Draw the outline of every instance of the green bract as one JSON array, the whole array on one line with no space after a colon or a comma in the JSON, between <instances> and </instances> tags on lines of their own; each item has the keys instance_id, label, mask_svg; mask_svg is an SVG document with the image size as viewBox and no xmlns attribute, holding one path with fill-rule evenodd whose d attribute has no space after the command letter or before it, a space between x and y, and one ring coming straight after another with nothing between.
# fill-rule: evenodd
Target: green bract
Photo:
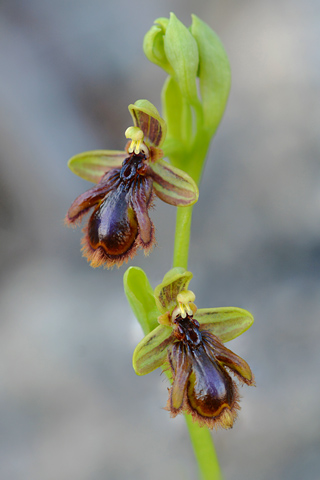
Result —
<instances>
[{"instance_id":1,"label":"green bract","mask_svg":"<svg viewBox=\"0 0 320 480\"><path fill-rule=\"evenodd\" d=\"M124 286L124 290L132 310L137 319L138 319L144 333L146 334L150 332L158 326L157 318L158 312L154 297L153 290L145 273L141 268L135 267L129 267L125 273L123 278Z\"/></svg>"},{"instance_id":2,"label":"green bract","mask_svg":"<svg viewBox=\"0 0 320 480\"><path fill-rule=\"evenodd\" d=\"M198 105L199 101L197 93L196 79L199 66L199 56L197 44L191 33L177 18L173 13L171 13L164 40L164 47L167 58L174 72L174 76L180 87L182 95L193 105Z\"/></svg>"},{"instance_id":3,"label":"green bract","mask_svg":"<svg viewBox=\"0 0 320 480\"><path fill-rule=\"evenodd\" d=\"M202 99L203 117L204 127L209 130L211 135L214 133L222 118L228 97L231 83L231 75L229 61L223 46L219 38L209 26L195 15L192 15L192 19L191 32L197 43L200 57L199 68L200 90Z\"/></svg>"}]
</instances>

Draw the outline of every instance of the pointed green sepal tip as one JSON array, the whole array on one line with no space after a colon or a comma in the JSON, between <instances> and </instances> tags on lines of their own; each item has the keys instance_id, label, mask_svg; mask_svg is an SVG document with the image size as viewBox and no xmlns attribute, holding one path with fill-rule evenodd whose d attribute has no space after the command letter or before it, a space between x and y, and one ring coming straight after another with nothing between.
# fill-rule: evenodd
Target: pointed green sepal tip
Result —
<instances>
[{"instance_id":1,"label":"pointed green sepal tip","mask_svg":"<svg viewBox=\"0 0 320 480\"><path fill-rule=\"evenodd\" d=\"M177 304L177 297L180 292L188 289L189 282L190 282L193 276L192 273L178 267L176 267L167 272L161 284L160 284L154 289L155 300L158 310L162 313L173 310Z\"/></svg>"},{"instance_id":2,"label":"pointed green sepal tip","mask_svg":"<svg viewBox=\"0 0 320 480\"><path fill-rule=\"evenodd\" d=\"M144 271L138 267L129 267L126 271L123 278L124 290L128 301L133 312L140 324L145 335L152 331L159 325L157 319L159 315L154 296L154 293L149 281Z\"/></svg>"},{"instance_id":3,"label":"pointed green sepal tip","mask_svg":"<svg viewBox=\"0 0 320 480\"><path fill-rule=\"evenodd\" d=\"M175 267L171 269L164 275L162 282L163 283L169 283L174 280L177 276L182 275L184 275L186 271L186 269L182 267Z\"/></svg>"},{"instance_id":4,"label":"pointed green sepal tip","mask_svg":"<svg viewBox=\"0 0 320 480\"><path fill-rule=\"evenodd\" d=\"M147 335L137 346L133 355L133 368L138 375L144 375L149 373L164 364L167 360L167 348L170 343L172 343L173 337L173 331L171 327L160 325Z\"/></svg>"},{"instance_id":5,"label":"pointed green sepal tip","mask_svg":"<svg viewBox=\"0 0 320 480\"><path fill-rule=\"evenodd\" d=\"M73 173L84 179L94 183L98 183L102 176L113 168L120 168L124 160L128 155L125 151L109 150L95 150L81 153L74 156L68 161L68 167Z\"/></svg>"},{"instance_id":6,"label":"pointed green sepal tip","mask_svg":"<svg viewBox=\"0 0 320 480\"><path fill-rule=\"evenodd\" d=\"M239 336L251 327L254 321L252 314L246 310L234 307L224 307L220 308L212 308L198 309L193 317L200 323L202 330L206 330L215 335L224 343L229 341Z\"/></svg>"}]
</instances>

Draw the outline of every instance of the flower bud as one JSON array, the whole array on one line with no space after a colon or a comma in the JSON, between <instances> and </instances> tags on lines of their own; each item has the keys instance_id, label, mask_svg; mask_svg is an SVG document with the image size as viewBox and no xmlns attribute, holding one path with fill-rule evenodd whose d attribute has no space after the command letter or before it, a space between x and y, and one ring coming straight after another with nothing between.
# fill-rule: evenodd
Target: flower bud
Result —
<instances>
[{"instance_id":1,"label":"flower bud","mask_svg":"<svg viewBox=\"0 0 320 480\"><path fill-rule=\"evenodd\" d=\"M172 68L170 64L167 59L164 47L164 37L169 20L170 19L164 18L159 18L153 23L155 23L147 33L144 38L143 45L143 49L146 56L149 60L162 68L170 75L174 73Z\"/></svg>"},{"instance_id":2,"label":"flower bud","mask_svg":"<svg viewBox=\"0 0 320 480\"><path fill-rule=\"evenodd\" d=\"M197 43L187 27L182 24L172 12L169 19L165 18L160 18L156 20L154 25L145 36L143 45L144 51L148 59L162 68L175 79L179 86L182 94L190 104L194 105L199 103L197 92L196 80L199 63L199 57Z\"/></svg>"}]
</instances>

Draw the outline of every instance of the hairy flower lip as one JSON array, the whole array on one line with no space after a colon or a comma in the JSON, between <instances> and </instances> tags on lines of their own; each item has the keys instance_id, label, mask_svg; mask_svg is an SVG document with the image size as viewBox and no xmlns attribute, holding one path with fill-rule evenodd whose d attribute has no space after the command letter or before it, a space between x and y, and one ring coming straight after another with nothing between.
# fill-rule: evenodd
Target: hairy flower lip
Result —
<instances>
[{"instance_id":1,"label":"hairy flower lip","mask_svg":"<svg viewBox=\"0 0 320 480\"><path fill-rule=\"evenodd\" d=\"M86 213L94 209L84 230L85 235L82 240L82 252L93 267L103 266L109 268L115 265L120 266L134 256L140 247L147 256L155 244L154 226L147 211L152 207L155 194L166 203L176 206L192 205L198 198L198 188L194 181L184 172L162 161L163 153L160 147L165 139L166 125L154 106L146 100L141 100L128 107L135 126L126 129L126 135L133 138L127 144L124 152L112 150L86 152L72 158L68 163L73 172L97 184L75 200L69 209L64 222L68 225L78 225Z\"/></svg>"},{"instance_id":2,"label":"hairy flower lip","mask_svg":"<svg viewBox=\"0 0 320 480\"><path fill-rule=\"evenodd\" d=\"M166 409L170 411L170 416L173 418L180 413L189 413L196 422L201 426L206 426L209 428L216 428L221 427L227 429L232 427L238 411L240 407L238 403L239 397L237 387L230 376L226 371L221 364L207 354L202 343L197 349L193 349L189 346L179 343L173 345L168 354L169 363L173 378L173 383L169 392L169 396Z\"/></svg>"},{"instance_id":3,"label":"hairy flower lip","mask_svg":"<svg viewBox=\"0 0 320 480\"><path fill-rule=\"evenodd\" d=\"M184 318L178 316L175 320L175 324L179 328L174 330L176 339L174 343L168 346L168 362L172 373L173 383L169 393L167 408L173 417L182 411L189 413L201 425L205 425L211 428L219 426L226 428L231 428L239 410L238 400L239 396L237 387L227 371L226 367L234 374L240 382L249 385L254 385L254 380L250 368L246 362L231 351L225 348L218 338L211 333L202 329L199 323L190 316Z\"/></svg>"},{"instance_id":4,"label":"hairy flower lip","mask_svg":"<svg viewBox=\"0 0 320 480\"><path fill-rule=\"evenodd\" d=\"M89 219L82 245L83 255L90 261L92 266L97 267L102 265L107 267L118 266L127 261L135 255L137 248L143 248L147 254L155 243L154 227L147 213L152 204L153 198L152 183L151 179L136 172L127 175L125 179L121 177L121 170L114 173L118 180L115 184L115 188L100 202Z\"/></svg>"}]
</instances>

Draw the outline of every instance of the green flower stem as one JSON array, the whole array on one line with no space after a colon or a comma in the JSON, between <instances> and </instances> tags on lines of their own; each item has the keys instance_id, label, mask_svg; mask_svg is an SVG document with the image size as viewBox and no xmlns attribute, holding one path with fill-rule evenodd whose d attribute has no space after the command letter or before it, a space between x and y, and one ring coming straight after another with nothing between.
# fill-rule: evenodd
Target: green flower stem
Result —
<instances>
[{"instance_id":1,"label":"green flower stem","mask_svg":"<svg viewBox=\"0 0 320 480\"><path fill-rule=\"evenodd\" d=\"M198 424L194 423L190 415L185 415L185 417L194 452L199 466L201 480L222 480L222 477L216 452L212 440L211 435L208 429L203 427L199 427Z\"/></svg>"},{"instance_id":2,"label":"green flower stem","mask_svg":"<svg viewBox=\"0 0 320 480\"><path fill-rule=\"evenodd\" d=\"M193 206L188 207L177 207L176 223L176 227L174 248L173 267L182 267L187 269L190 237ZM185 164L184 169L195 181L199 185L206 155L209 147L211 137L204 131L201 127L194 142L194 146L188 156L184 155L184 160Z\"/></svg>"},{"instance_id":3,"label":"green flower stem","mask_svg":"<svg viewBox=\"0 0 320 480\"><path fill-rule=\"evenodd\" d=\"M176 227L174 248L173 267L182 267L187 269L190 237L193 205L189 207L177 207L176 223Z\"/></svg>"}]
</instances>

